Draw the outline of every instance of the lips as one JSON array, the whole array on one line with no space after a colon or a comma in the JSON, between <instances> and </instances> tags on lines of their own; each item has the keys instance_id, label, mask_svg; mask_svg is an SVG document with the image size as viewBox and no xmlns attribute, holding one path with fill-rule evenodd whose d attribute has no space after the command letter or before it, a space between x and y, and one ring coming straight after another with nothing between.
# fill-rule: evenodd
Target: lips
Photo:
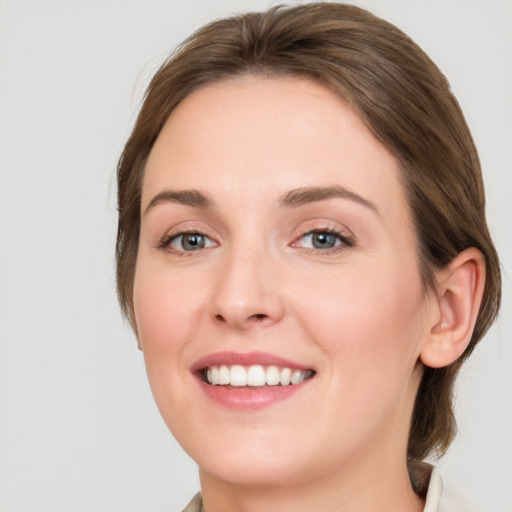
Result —
<instances>
[{"instance_id":1,"label":"lips","mask_svg":"<svg viewBox=\"0 0 512 512\"><path fill-rule=\"evenodd\" d=\"M190 370L198 377L199 384L207 396L213 400L227 407L241 409L260 408L285 399L304 387L314 376L315 372L312 368L266 353L259 352L243 353L221 352L204 357L195 363Z\"/></svg>"},{"instance_id":2,"label":"lips","mask_svg":"<svg viewBox=\"0 0 512 512\"><path fill-rule=\"evenodd\" d=\"M314 369L305 365L265 352L255 352L242 353L227 351L211 354L202 358L193 364L192 371L195 372L203 368L217 365L219 366L223 364L230 365L240 365L245 366L256 365L286 367L293 369L310 370Z\"/></svg>"}]
</instances>

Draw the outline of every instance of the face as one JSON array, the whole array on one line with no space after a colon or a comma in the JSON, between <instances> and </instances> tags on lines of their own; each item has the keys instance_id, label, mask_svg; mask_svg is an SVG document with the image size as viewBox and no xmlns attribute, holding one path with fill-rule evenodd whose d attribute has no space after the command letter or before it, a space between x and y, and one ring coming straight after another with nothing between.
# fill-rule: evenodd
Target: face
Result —
<instances>
[{"instance_id":1,"label":"face","mask_svg":"<svg viewBox=\"0 0 512 512\"><path fill-rule=\"evenodd\" d=\"M376 458L392 457L405 461L408 426L421 371L417 361L426 334L431 301L423 289L418 268L414 230L396 162L349 107L330 91L305 79L248 77L206 86L187 97L170 116L150 154L143 182L140 242L135 276L134 305L137 330L152 390L161 413L173 434L205 473L230 482L267 484L321 478L375 463Z\"/></svg>"}]
</instances>

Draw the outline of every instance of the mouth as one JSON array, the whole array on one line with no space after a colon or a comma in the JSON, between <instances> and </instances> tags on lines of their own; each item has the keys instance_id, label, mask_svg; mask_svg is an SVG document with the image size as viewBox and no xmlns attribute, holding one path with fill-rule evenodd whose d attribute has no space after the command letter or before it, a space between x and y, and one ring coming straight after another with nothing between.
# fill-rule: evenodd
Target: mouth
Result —
<instances>
[{"instance_id":1,"label":"mouth","mask_svg":"<svg viewBox=\"0 0 512 512\"><path fill-rule=\"evenodd\" d=\"M277 403L286 400L302 390L310 388L310 384L317 372L311 367L265 352L254 352L244 353L225 351L211 354L202 358L191 366L191 370L205 395L214 403L233 410L244 411L257 410Z\"/></svg>"},{"instance_id":2,"label":"mouth","mask_svg":"<svg viewBox=\"0 0 512 512\"><path fill-rule=\"evenodd\" d=\"M257 389L268 387L287 386L294 386L302 383L307 380L312 378L316 373L312 370L307 370L299 369L283 366L270 365L266 366L257 364L246 366L238 364L229 365L227 364L209 366L202 368L197 372L202 381L207 384L213 386L221 386L232 389L248 388Z\"/></svg>"}]
</instances>

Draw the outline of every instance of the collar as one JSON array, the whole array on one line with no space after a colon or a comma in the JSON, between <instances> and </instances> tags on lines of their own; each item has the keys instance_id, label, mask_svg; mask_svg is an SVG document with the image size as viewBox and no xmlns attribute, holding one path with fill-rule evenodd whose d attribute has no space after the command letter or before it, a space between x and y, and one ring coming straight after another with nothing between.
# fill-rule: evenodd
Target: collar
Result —
<instances>
[{"instance_id":1,"label":"collar","mask_svg":"<svg viewBox=\"0 0 512 512\"><path fill-rule=\"evenodd\" d=\"M419 492L425 496L425 506L423 512L443 512L440 508L440 502L443 489L443 483L439 471L435 467L422 462L421 466L417 467L418 482L420 487ZM204 512L201 494L197 493L187 507L181 512Z\"/></svg>"}]
</instances>

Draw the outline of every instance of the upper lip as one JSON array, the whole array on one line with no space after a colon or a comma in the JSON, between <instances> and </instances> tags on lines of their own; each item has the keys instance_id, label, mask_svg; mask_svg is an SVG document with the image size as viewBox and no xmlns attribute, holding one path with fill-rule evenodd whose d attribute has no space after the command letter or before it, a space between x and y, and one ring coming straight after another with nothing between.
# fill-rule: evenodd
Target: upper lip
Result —
<instances>
[{"instance_id":1,"label":"upper lip","mask_svg":"<svg viewBox=\"0 0 512 512\"><path fill-rule=\"evenodd\" d=\"M191 372L196 372L208 367L215 366L225 365L229 366L234 365L250 366L254 365L271 366L286 367L305 371L309 370L313 370L313 368L275 355L270 353L253 351L255 352L242 353L227 351L223 352L219 352L207 355L203 357L194 363L191 368Z\"/></svg>"}]
</instances>

